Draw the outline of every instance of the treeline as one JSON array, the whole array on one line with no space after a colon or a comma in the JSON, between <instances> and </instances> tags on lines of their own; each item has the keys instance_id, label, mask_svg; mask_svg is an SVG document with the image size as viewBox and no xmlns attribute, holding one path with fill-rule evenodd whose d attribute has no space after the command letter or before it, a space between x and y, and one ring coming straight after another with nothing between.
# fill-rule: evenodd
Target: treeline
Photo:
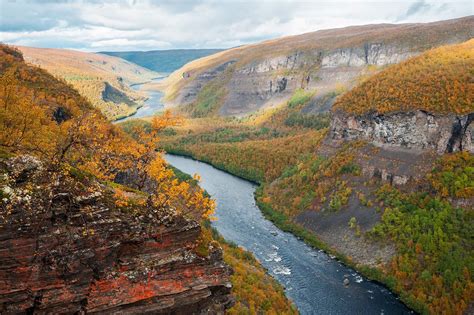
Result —
<instances>
[{"instance_id":1,"label":"treeline","mask_svg":"<svg viewBox=\"0 0 474 315\"><path fill-rule=\"evenodd\" d=\"M168 151L192 156L198 159L208 162L221 168L229 170L233 173L253 181L258 182L271 181L277 178L287 166L296 163L298 156L306 152L315 150L325 134L325 131L307 131L307 132L295 135L264 140L252 140L230 143L199 142L195 144L185 144L181 145L178 143L170 144L165 140L162 145L164 149Z\"/></svg>"}]
</instances>

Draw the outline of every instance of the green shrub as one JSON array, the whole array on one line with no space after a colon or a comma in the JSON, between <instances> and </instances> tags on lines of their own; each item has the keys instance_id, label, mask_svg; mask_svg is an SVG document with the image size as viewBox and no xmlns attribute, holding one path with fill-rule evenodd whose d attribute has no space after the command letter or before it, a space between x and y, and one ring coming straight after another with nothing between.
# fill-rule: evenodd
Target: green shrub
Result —
<instances>
[{"instance_id":1,"label":"green shrub","mask_svg":"<svg viewBox=\"0 0 474 315\"><path fill-rule=\"evenodd\" d=\"M306 91L305 90L300 88L296 90L288 102L288 106L291 108L301 105L302 105L309 101L314 94L314 92L310 92Z\"/></svg>"}]
</instances>

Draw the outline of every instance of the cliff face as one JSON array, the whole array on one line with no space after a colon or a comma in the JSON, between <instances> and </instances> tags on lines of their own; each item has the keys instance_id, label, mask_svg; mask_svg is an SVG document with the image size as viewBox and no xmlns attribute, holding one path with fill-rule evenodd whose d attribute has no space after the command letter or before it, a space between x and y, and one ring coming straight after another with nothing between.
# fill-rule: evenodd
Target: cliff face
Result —
<instances>
[{"instance_id":1,"label":"cliff face","mask_svg":"<svg viewBox=\"0 0 474 315\"><path fill-rule=\"evenodd\" d=\"M261 108L280 104L285 101L299 88L315 90L319 96L334 90L339 86L351 86L353 80L366 71L366 66L373 65L382 66L402 61L417 53L406 47L400 47L378 43L365 43L358 46L328 50L318 49L306 51L297 51L287 55L282 55L253 61L243 66L236 65L236 60L229 61L201 73L182 89L178 102L185 104L195 101L202 87L212 80L217 78L226 82L227 93L219 113L225 116L244 114ZM229 71L226 78L223 79L225 70ZM183 77L187 76L186 72Z\"/></svg>"},{"instance_id":2,"label":"cliff face","mask_svg":"<svg viewBox=\"0 0 474 315\"><path fill-rule=\"evenodd\" d=\"M157 210L146 204L124 209L114 202L110 189L97 182L82 175L66 175L47 171L37 159L27 156L21 156L0 162L2 174L2 204L0 222L0 313L118 313L122 314L137 313L220 313L231 303L230 292L230 268L223 262L220 249L212 244L206 249L207 257L200 257L195 251L200 234L200 225L169 210Z\"/></svg>"},{"instance_id":3,"label":"cliff face","mask_svg":"<svg viewBox=\"0 0 474 315\"><path fill-rule=\"evenodd\" d=\"M341 48L333 50L325 50L319 49L308 51L297 51L289 55L279 56L252 63L235 71L228 84L228 93L220 113L224 115L239 115L263 107L278 105L285 101L299 88L317 91L317 97L334 90L339 86L352 86L354 80L366 71L366 66L373 65L382 66L399 62L415 55L416 51L410 51L408 47L399 47L377 43L365 43L360 46Z\"/></svg>"},{"instance_id":4,"label":"cliff face","mask_svg":"<svg viewBox=\"0 0 474 315\"><path fill-rule=\"evenodd\" d=\"M474 114L462 115L438 115L432 114L422 111L415 111L413 112L405 112L382 114L375 114L375 113L357 116L347 115L338 113L333 117L330 128L330 138L337 140L347 140L362 139L367 140L375 145L381 146L419 150L433 149L439 153L463 151L474 152L474 147L472 141L471 124L474 119Z\"/></svg>"}]
</instances>

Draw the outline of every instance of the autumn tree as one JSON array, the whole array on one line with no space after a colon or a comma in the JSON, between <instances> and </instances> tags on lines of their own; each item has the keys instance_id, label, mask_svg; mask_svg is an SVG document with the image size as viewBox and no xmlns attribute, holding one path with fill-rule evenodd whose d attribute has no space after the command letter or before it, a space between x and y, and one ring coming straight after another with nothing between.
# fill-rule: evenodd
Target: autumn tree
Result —
<instances>
[{"instance_id":1,"label":"autumn tree","mask_svg":"<svg viewBox=\"0 0 474 315\"><path fill-rule=\"evenodd\" d=\"M119 174L133 174L133 181L140 190L144 189L149 195L149 200L156 208L172 208L179 212L198 218L211 216L214 206L214 202L204 196L201 188L186 182L180 182L165 162L161 153L156 151L159 134L163 129L181 122L168 111L151 119L151 130L136 130L138 136L134 139L117 126L112 124L66 83L56 79L43 70L24 64L21 53L14 54L9 47L0 44L0 69L2 73L0 83L0 149L13 154L28 154L40 157L53 174L68 172L72 167L92 175L99 180L114 181ZM64 114L55 116L59 112ZM148 182L150 187L145 187Z\"/></svg>"}]
</instances>

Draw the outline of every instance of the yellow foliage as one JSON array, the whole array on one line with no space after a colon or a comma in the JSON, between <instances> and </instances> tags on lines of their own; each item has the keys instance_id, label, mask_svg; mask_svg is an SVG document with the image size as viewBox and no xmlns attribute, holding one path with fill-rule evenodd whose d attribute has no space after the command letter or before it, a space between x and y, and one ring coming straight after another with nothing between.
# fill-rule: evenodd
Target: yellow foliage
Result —
<instances>
[{"instance_id":1,"label":"yellow foliage","mask_svg":"<svg viewBox=\"0 0 474 315\"><path fill-rule=\"evenodd\" d=\"M180 123L180 119L172 116L170 112L166 112L161 116L152 118L151 131L137 130L137 140L133 139L116 126L112 124L66 83L58 80L42 70L25 64L19 52L5 45L0 45L0 68L2 75L0 82L0 149L15 154L31 154L43 159L51 170L67 169L71 166L103 180L113 180L120 173L134 174L134 186L141 191L148 185L155 187L150 198L156 208L173 208L178 212L198 219L211 217L215 206L214 201L204 196L202 189L184 182L179 182L156 148L158 140L158 133L166 128ZM117 206L122 207L130 206L130 202L122 190L116 189L115 194Z\"/></svg>"},{"instance_id":2,"label":"yellow foliage","mask_svg":"<svg viewBox=\"0 0 474 315\"><path fill-rule=\"evenodd\" d=\"M418 56L401 63L392 66L375 75L339 98L333 106L333 110L340 110L355 114L363 114L371 111L381 113L400 111L424 110L429 112L446 114L450 113L465 114L474 112L474 84L472 80L474 65L474 39L461 44L442 47L428 51Z\"/></svg>"}]
</instances>

